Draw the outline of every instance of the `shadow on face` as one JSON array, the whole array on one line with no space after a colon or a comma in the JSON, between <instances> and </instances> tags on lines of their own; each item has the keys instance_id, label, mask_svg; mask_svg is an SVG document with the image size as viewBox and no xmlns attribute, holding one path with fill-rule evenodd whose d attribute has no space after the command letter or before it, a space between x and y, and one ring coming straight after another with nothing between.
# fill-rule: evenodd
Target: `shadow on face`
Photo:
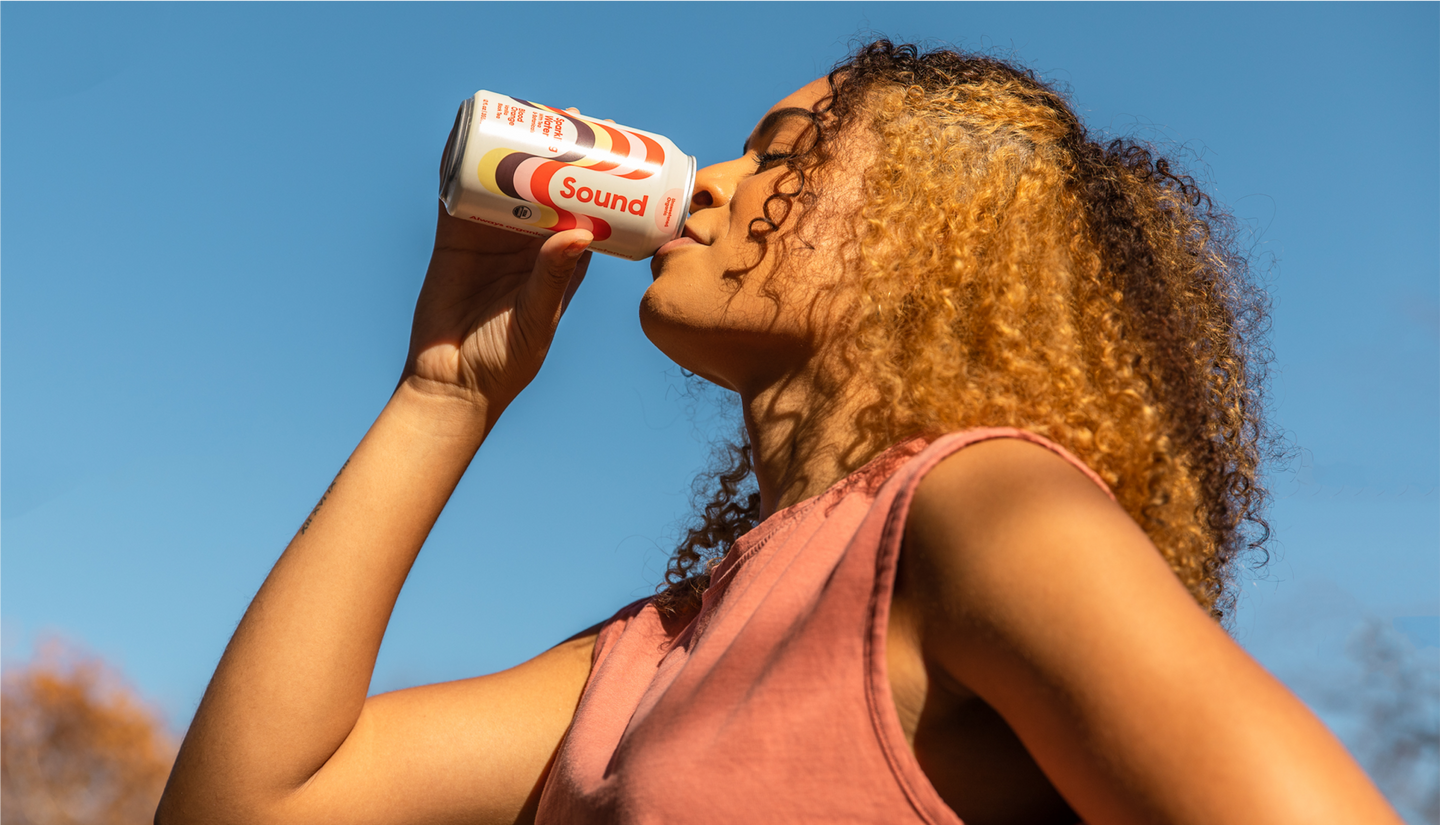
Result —
<instances>
[{"instance_id":1,"label":"shadow on face","mask_svg":"<svg viewBox=\"0 0 1440 825\"><path fill-rule=\"evenodd\" d=\"M748 136L740 156L699 170L685 234L692 241L668 250L651 261L654 280L640 307L642 327L653 343L685 369L743 395L754 395L788 376L819 371L830 344L844 336L845 324L857 295L848 286L847 247L859 206L868 151L862 138L850 133L836 133L824 114L829 99L827 82L820 78L776 103Z\"/></svg>"}]
</instances>

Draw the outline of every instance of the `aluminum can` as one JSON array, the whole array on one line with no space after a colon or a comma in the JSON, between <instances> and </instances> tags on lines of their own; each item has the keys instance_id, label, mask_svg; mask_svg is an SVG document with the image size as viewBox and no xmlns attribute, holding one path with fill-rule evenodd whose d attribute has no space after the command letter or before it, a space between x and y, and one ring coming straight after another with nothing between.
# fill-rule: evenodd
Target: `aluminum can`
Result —
<instances>
[{"instance_id":1,"label":"aluminum can","mask_svg":"<svg viewBox=\"0 0 1440 825\"><path fill-rule=\"evenodd\" d=\"M574 228L588 229L593 236L592 250L635 261L651 256L662 244L681 235L693 189L697 162L664 136L604 122L525 100L482 90L461 104L442 159L440 196L450 215L538 237Z\"/></svg>"}]
</instances>

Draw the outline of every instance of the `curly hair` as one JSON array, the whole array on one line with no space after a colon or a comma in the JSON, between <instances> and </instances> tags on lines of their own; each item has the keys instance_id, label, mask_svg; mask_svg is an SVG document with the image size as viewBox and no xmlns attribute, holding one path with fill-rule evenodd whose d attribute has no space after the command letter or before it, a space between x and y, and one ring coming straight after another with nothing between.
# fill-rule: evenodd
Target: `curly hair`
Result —
<instances>
[{"instance_id":1,"label":"curly hair","mask_svg":"<svg viewBox=\"0 0 1440 825\"><path fill-rule=\"evenodd\" d=\"M833 166L837 138L854 126L876 137L850 247L858 302L847 354L857 374L872 383L886 403L865 409L859 419L868 457L901 440L979 426L1026 428L1066 447L1100 474L1199 604L1223 623L1234 612L1236 564L1251 551L1263 565L1268 530L1260 471L1269 443L1262 414L1268 301L1252 282L1229 215L1171 161L1137 141L1093 139L1063 95L1026 69L993 57L877 41L862 47L828 75L829 95L815 108L811 144L785 160L798 184L772 195L751 238L763 246L806 189L806 174ZM759 497L743 485L752 468L748 444L741 443L713 474L714 492L672 558L656 604L671 613L692 606L708 582L708 567L760 519Z\"/></svg>"}]
</instances>

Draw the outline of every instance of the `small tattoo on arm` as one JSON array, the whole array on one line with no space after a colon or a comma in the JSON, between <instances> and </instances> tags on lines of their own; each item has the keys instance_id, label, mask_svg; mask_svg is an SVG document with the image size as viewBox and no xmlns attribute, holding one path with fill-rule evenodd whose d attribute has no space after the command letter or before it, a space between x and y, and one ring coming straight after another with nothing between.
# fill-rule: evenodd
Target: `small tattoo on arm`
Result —
<instances>
[{"instance_id":1,"label":"small tattoo on arm","mask_svg":"<svg viewBox=\"0 0 1440 825\"><path fill-rule=\"evenodd\" d=\"M348 458L345 463L322 495L317 503L303 523L299 531L300 535L306 533L314 518L334 488L340 476L348 466L349 460Z\"/></svg>"}]
</instances>

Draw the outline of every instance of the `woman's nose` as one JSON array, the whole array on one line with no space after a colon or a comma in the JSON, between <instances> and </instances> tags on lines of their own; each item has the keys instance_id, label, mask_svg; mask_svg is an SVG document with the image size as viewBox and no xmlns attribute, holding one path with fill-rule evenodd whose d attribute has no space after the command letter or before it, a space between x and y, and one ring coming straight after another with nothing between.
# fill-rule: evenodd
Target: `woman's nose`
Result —
<instances>
[{"instance_id":1,"label":"woman's nose","mask_svg":"<svg viewBox=\"0 0 1440 825\"><path fill-rule=\"evenodd\" d=\"M730 161L705 167L697 171L690 209L691 213L704 209L728 204L734 192L737 170L732 168L738 161Z\"/></svg>"}]
</instances>

